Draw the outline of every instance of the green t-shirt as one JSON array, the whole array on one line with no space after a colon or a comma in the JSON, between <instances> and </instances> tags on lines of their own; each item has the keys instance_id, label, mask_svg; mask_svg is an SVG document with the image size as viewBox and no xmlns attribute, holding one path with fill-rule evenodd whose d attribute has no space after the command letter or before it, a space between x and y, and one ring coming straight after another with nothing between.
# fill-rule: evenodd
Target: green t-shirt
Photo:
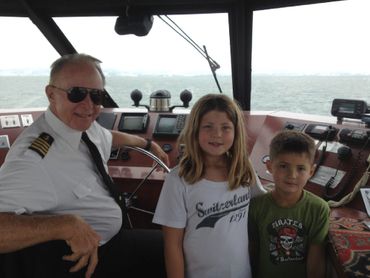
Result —
<instances>
[{"instance_id":1,"label":"green t-shirt","mask_svg":"<svg viewBox=\"0 0 370 278\"><path fill-rule=\"evenodd\" d=\"M289 208L279 207L274 201L270 193L265 194L252 199L250 206L249 217L249 232L250 242L254 242L259 254L258 265L258 278L283 277L306 277L306 263L308 248L310 244L320 244L324 243L328 232L329 222L329 208L326 202L317 196L309 192L304 190L302 199L293 207Z\"/></svg>"}]
</instances>

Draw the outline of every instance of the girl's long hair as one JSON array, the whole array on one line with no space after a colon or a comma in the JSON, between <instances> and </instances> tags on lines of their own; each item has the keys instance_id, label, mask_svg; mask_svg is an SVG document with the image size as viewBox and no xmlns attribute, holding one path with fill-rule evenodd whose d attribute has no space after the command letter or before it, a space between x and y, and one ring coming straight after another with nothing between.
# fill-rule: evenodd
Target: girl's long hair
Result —
<instances>
[{"instance_id":1,"label":"girl's long hair","mask_svg":"<svg viewBox=\"0 0 370 278\"><path fill-rule=\"evenodd\" d=\"M179 174L187 183L192 184L202 179L205 169L203 156L203 152L199 144L199 134L200 122L203 116L207 113L214 110L226 113L228 117L233 123L235 132L234 137L234 142L227 155L228 177L229 189L232 190L241 186L248 186L255 183L255 177L253 169L248 156L246 134L244 123L244 116L238 104L229 97L221 94L208 94L199 99L194 105L186 120L186 124L179 137L178 144L184 146L182 158L179 163Z\"/></svg>"}]
</instances>

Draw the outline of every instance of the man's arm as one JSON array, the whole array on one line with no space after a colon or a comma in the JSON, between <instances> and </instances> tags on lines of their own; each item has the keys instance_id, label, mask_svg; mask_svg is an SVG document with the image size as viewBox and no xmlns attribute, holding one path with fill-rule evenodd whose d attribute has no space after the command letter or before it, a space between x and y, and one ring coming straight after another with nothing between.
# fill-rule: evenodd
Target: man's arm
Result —
<instances>
[{"instance_id":1,"label":"man's arm","mask_svg":"<svg viewBox=\"0 0 370 278\"><path fill-rule=\"evenodd\" d=\"M113 147L120 147L125 145L130 146L134 146L138 147L143 148L147 145L147 140L139 136L117 131L111 130L112 136L112 143ZM158 144L153 141L152 140L151 151L151 152L157 156L160 159L167 165L169 165L169 160L168 156L162 149Z\"/></svg>"},{"instance_id":2,"label":"man's arm","mask_svg":"<svg viewBox=\"0 0 370 278\"><path fill-rule=\"evenodd\" d=\"M183 247L183 243L184 229L173 228L165 226L163 226L162 229L164 237L164 245L165 261L167 274L167 278L184 278L185 273L184 270L184 262Z\"/></svg>"},{"instance_id":3,"label":"man's arm","mask_svg":"<svg viewBox=\"0 0 370 278\"><path fill-rule=\"evenodd\" d=\"M6 253L16 251L34 245L54 240L64 240L70 247L72 251L71 255L64 256L63 259L77 262L71 269L71 272L77 271L88 265L86 277L90 277L94 270L98 262L97 251L99 244L100 237L83 219L78 216L72 215L19 215L8 213L0 213L0 253Z\"/></svg>"},{"instance_id":4,"label":"man's arm","mask_svg":"<svg viewBox=\"0 0 370 278\"><path fill-rule=\"evenodd\" d=\"M325 278L326 262L325 249L323 243L322 245L318 244L311 244L308 251L307 262L307 277L310 278Z\"/></svg>"}]
</instances>

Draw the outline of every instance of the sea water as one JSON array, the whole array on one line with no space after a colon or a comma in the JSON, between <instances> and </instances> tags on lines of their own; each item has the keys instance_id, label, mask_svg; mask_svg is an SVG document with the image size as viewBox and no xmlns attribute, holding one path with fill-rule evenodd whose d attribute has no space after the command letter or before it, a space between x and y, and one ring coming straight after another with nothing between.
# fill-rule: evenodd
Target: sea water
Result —
<instances>
[{"instance_id":1,"label":"sea water","mask_svg":"<svg viewBox=\"0 0 370 278\"><path fill-rule=\"evenodd\" d=\"M370 104L370 76L353 75L333 76L284 76L258 75L252 77L251 104L251 110L266 111L285 111L301 113L324 115L330 115L331 104L334 98L344 98L364 100ZM133 103L130 97L131 92L137 88L144 94L140 104L149 104L151 94L158 90L167 90L172 94L170 106L182 104L179 97L181 92L186 89L194 95L190 106L201 96L208 93L218 93L219 90L212 76L205 75L201 76L162 76L156 75L134 76L108 76L106 82L106 88L119 107L131 107ZM48 102L44 92L48 80L48 76L0 76L0 109L7 108L23 108L46 107ZM222 92L230 96L232 95L232 81L230 76L217 76Z\"/></svg>"}]
</instances>

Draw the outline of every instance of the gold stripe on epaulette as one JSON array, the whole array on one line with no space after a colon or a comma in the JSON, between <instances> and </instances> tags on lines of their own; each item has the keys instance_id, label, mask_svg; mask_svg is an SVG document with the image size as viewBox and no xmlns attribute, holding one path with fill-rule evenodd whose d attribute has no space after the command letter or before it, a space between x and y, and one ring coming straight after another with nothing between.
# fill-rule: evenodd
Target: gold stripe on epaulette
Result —
<instances>
[{"instance_id":1,"label":"gold stripe on epaulette","mask_svg":"<svg viewBox=\"0 0 370 278\"><path fill-rule=\"evenodd\" d=\"M29 147L29 149L30 149L36 152L43 158L44 158L47 153L48 152L50 147L54 140L53 137L48 134L44 132L42 133L41 133L39 137L35 139Z\"/></svg>"}]
</instances>

